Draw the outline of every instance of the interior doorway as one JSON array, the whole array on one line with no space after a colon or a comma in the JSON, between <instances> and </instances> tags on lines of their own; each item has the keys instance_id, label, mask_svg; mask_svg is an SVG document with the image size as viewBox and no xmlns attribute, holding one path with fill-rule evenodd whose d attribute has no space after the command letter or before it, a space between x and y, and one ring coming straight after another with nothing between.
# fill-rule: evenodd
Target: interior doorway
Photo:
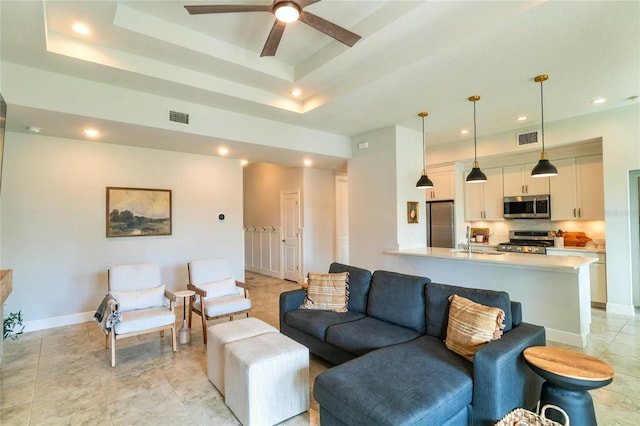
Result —
<instances>
[{"instance_id":1,"label":"interior doorway","mask_svg":"<svg viewBox=\"0 0 640 426\"><path fill-rule=\"evenodd\" d=\"M284 279L299 282L302 275L301 271L299 270L300 260L301 234L300 229L300 193L298 189L297 191L283 192L281 194L282 248L282 267Z\"/></svg>"},{"instance_id":2,"label":"interior doorway","mask_svg":"<svg viewBox=\"0 0 640 426\"><path fill-rule=\"evenodd\" d=\"M336 216L336 249L336 261L345 264L349 264L349 239L348 184L348 180L347 176L340 175L335 177L335 194Z\"/></svg>"}]
</instances>

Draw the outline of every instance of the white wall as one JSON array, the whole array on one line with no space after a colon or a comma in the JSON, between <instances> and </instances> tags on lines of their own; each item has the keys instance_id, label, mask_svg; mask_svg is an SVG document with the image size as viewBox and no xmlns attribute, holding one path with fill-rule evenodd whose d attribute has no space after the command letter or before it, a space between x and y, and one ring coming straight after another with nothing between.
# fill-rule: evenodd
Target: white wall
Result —
<instances>
[{"instance_id":1,"label":"white wall","mask_svg":"<svg viewBox=\"0 0 640 426\"><path fill-rule=\"evenodd\" d=\"M304 225L303 260L303 272L306 278L307 272L318 272L323 273L328 272L329 265L335 260L336 212L335 193L335 174L331 171L306 168L303 170L304 182L303 199Z\"/></svg>"},{"instance_id":2,"label":"white wall","mask_svg":"<svg viewBox=\"0 0 640 426\"><path fill-rule=\"evenodd\" d=\"M186 262L193 259L212 257L229 258L235 278L244 279L242 227L242 171L239 161L212 157L7 132L2 190L2 268L12 268L14 272L14 290L7 302L7 311L22 310L26 321L35 329L88 320L107 291L107 269L114 264L156 262L161 265L163 282L172 290L186 289L187 280ZM105 238L106 190L107 186L171 189L173 201L173 231L171 236L151 237ZM223 223L217 219L218 212L227 215Z\"/></svg>"}]
</instances>

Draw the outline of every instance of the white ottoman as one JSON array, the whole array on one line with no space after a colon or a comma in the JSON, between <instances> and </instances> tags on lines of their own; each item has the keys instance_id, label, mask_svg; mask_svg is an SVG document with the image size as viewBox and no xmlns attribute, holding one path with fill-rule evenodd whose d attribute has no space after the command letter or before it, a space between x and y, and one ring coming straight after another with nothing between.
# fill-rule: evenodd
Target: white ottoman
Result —
<instances>
[{"instance_id":1,"label":"white ottoman","mask_svg":"<svg viewBox=\"0 0 640 426\"><path fill-rule=\"evenodd\" d=\"M207 366L208 378L223 395L224 393L225 345L230 342L248 338L267 333L279 333L278 329L256 318L245 318L237 320L221 323L213 325L207 329Z\"/></svg>"},{"instance_id":2,"label":"white ottoman","mask_svg":"<svg viewBox=\"0 0 640 426\"><path fill-rule=\"evenodd\" d=\"M279 333L267 333L250 338L229 343L225 347L225 377L225 403L233 412L243 425L272 425L309 410L309 355L306 347Z\"/></svg>"}]
</instances>

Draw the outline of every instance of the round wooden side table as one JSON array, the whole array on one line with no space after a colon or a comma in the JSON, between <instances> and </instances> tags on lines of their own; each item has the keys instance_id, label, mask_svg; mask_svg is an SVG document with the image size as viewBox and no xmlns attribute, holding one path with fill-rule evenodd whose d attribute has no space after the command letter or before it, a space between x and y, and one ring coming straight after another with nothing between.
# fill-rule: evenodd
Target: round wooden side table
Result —
<instances>
[{"instance_id":1,"label":"round wooden side table","mask_svg":"<svg viewBox=\"0 0 640 426\"><path fill-rule=\"evenodd\" d=\"M557 405L567 412L571 425L597 426L592 397L587 391L608 385L613 379L614 371L609 365L592 356L561 348L542 346L536 346L525 349L524 354L525 361L533 371L546 380L542 387L540 399L540 406L547 404ZM547 418L563 423L564 417L552 409Z\"/></svg>"}]
</instances>

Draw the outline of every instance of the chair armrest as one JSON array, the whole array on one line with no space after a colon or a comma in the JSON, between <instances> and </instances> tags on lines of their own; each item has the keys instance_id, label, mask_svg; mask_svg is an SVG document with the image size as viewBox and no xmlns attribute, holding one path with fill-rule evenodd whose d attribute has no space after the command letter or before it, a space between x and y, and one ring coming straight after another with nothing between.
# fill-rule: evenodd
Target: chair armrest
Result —
<instances>
[{"instance_id":1,"label":"chair armrest","mask_svg":"<svg viewBox=\"0 0 640 426\"><path fill-rule=\"evenodd\" d=\"M205 299L207 295L207 292L203 289L200 288L195 285L191 284L187 284L187 289L190 290L194 291L195 293L201 297L201 299Z\"/></svg>"},{"instance_id":2,"label":"chair armrest","mask_svg":"<svg viewBox=\"0 0 640 426\"><path fill-rule=\"evenodd\" d=\"M165 297L169 300L170 305L169 307L171 311L173 311L176 300L176 298L175 294L165 288L165 292L164 293Z\"/></svg>"},{"instance_id":3,"label":"chair armrest","mask_svg":"<svg viewBox=\"0 0 640 426\"><path fill-rule=\"evenodd\" d=\"M526 323L522 323L503 335L500 339L483 346L475 355L473 370L473 379L474 387L472 404L475 424L493 425L510 411L516 408L534 408L539 397L542 380L526 364L522 353L527 347L547 344L544 327Z\"/></svg>"},{"instance_id":4,"label":"chair armrest","mask_svg":"<svg viewBox=\"0 0 640 426\"><path fill-rule=\"evenodd\" d=\"M284 317L286 312L297 309L303 304L306 293L306 289L297 289L295 290L287 291L280 294L279 303L280 320L280 324L284 324Z\"/></svg>"},{"instance_id":5,"label":"chair armrest","mask_svg":"<svg viewBox=\"0 0 640 426\"><path fill-rule=\"evenodd\" d=\"M250 285L236 280L236 287L240 287L240 288L244 289L244 297L247 298L249 297L248 292L250 288Z\"/></svg>"}]
</instances>

